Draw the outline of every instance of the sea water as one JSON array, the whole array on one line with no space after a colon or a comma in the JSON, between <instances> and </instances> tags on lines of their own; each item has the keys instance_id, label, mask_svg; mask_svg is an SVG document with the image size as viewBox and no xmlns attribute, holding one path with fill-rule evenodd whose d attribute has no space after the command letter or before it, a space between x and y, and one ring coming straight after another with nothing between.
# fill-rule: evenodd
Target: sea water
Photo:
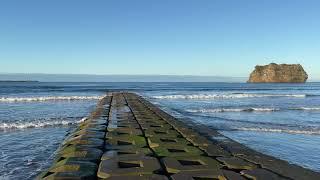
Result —
<instances>
[{"instance_id":1,"label":"sea water","mask_svg":"<svg viewBox=\"0 0 320 180\"><path fill-rule=\"evenodd\" d=\"M24 82L16 83L3 81L0 85L0 179L33 179L38 174L50 166L57 150L65 137L69 133L94 109L97 102L108 91L125 90L138 93L159 106L164 110L180 118L186 117L217 130L223 134L256 150L319 172L320 169L320 83L292 84L257 84L235 83L96 83L66 83Z\"/></svg>"}]
</instances>

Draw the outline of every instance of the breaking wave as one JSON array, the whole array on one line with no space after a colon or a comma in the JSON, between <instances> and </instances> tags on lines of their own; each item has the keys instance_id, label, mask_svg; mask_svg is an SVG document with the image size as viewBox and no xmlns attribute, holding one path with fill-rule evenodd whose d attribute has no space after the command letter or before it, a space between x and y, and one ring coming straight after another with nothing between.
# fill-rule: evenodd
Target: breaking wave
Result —
<instances>
[{"instance_id":1,"label":"breaking wave","mask_svg":"<svg viewBox=\"0 0 320 180\"><path fill-rule=\"evenodd\" d=\"M298 107L296 108L290 108L291 110L295 110L310 111L320 111L320 107Z\"/></svg>"},{"instance_id":2,"label":"breaking wave","mask_svg":"<svg viewBox=\"0 0 320 180\"><path fill-rule=\"evenodd\" d=\"M234 94L199 94L181 95L167 95L157 96L153 96L153 98L158 99L229 99L248 98L252 98L271 97L285 97L304 98L308 96L309 95L303 94L250 94L240 93L236 93Z\"/></svg>"},{"instance_id":3,"label":"breaking wave","mask_svg":"<svg viewBox=\"0 0 320 180\"><path fill-rule=\"evenodd\" d=\"M39 101L66 101L83 100L98 100L102 98L102 96L45 96L41 97L0 97L0 102L22 102Z\"/></svg>"},{"instance_id":4,"label":"breaking wave","mask_svg":"<svg viewBox=\"0 0 320 180\"><path fill-rule=\"evenodd\" d=\"M240 128L236 128L233 130L244 131L250 131L265 132L269 132L282 133L297 134L301 134L316 135L320 135L320 131L319 129L313 130L312 129L308 130L300 130L284 129L262 128L252 128L242 127L238 127Z\"/></svg>"},{"instance_id":5,"label":"breaking wave","mask_svg":"<svg viewBox=\"0 0 320 180\"><path fill-rule=\"evenodd\" d=\"M4 131L7 130L33 128L39 128L57 126L64 126L76 124L80 123L86 120L88 118L84 117L80 118L81 117L70 117L68 118L53 118L46 120L38 120L22 122L21 121L17 122L7 123L0 123L0 130Z\"/></svg>"},{"instance_id":6,"label":"breaking wave","mask_svg":"<svg viewBox=\"0 0 320 180\"><path fill-rule=\"evenodd\" d=\"M212 109L192 109L186 110L187 112L196 113L211 113L228 112L255 112L253 111L261 112L265 112L280 111L280 109L278 108L216 108Z\"/></svg>"},{"instance_id":7,"label":"breaking wave","mask_svg":"<svg viewBox=\"0 0 320 180\"><path fill-rule=\"evenodd\" d=\"M257 107L250 107L248 108L222 108L204 109L188 109L185 111L192 113L212 113L231 112L272 112L285 110L296 111L320 111L320 107L302 107L284 108L275 108L269 107L271 108Z\"/></svg>"}]
</instances>

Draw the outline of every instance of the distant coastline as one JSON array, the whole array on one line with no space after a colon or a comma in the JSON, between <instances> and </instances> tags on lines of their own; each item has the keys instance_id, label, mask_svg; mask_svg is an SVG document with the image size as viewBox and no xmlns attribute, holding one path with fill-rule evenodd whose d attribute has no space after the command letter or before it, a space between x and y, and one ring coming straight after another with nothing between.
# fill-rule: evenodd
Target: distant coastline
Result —
<instances>
[{"instance_id":1,"label":"distant coastline","mask_svg":"<svg viewBox=\"0 0 320 180\"><path fill-rule=\"evenodd\" d=\"M39 82L41 81L29 80L0 80L0 82L7 82L12 83L10 82L14 83L17 82L22 83L35 82Z\"/></svg>"},{"instance_id":2,"label":"distant coastline","mask_svg":"<svg viewBox=\"0 0 320 180\"><path fill-rule=\"evenodd\" d=\"M244 82L248 79L245 77L238 77L216 76L208 76L186 75L129 75L131 74L125 75L101 75L79 74L43 74L31 73L27 74L23 73L0 73L0 81L19 81L22 79L24 79L35 82L37 81L42 82Z\"/></svg>"}]
</instances>

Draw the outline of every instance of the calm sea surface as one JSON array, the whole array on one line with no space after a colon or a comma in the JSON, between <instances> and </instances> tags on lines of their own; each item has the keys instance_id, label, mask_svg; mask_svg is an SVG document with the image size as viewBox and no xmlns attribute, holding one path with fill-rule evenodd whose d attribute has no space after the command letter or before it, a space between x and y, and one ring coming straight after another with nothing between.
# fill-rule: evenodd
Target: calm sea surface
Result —
<instances>
[{"instance_id":1,"label":"calm sea surface","mask_svg":"<svg viewBox=\"0 0 320 180\"><path fill-rule=\"evenodd\" d=\"M107 91L118 90L127 90L138 93L160 106L165 110L175 116L182 117L188 117L199 123L205 124L218 130L225 135L250 147L259 151L320 172L320 83L294 84L256 84L234 83L35 83L0 83L0 179L32 179L41 171L48 168L54 157L56 151L68 132L72 131L78 123L94 109L96 103Z\"/></svg>"}]
</instances>

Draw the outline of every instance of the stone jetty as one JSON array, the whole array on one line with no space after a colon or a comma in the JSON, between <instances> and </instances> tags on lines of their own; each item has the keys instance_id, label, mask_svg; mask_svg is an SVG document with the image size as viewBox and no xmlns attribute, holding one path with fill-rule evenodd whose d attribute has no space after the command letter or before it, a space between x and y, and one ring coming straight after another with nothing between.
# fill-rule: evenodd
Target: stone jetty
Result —
<instances>
[{"instance_id":1,"label":"stone jetty","mask_svg":"<svg viewBox=\"0 0 320 180\"><path fill-rule=\"evenodd\" d=\"M56 155L56 159L50 168L38 176L38 179L80 179L145 180L149 179L156 180L206 180L210 179L229 180L243 180L247 179L268 180L290 180L294 179L319 180L320 174L312 171L254 151L222 135L213 129L203 125L193 123L188 119L177 119L163 111L143 98L133 93L118 92L110 93L98 102L96 110L83 122L77 128L63 143Z\"/></svg>"}]
</instances>

